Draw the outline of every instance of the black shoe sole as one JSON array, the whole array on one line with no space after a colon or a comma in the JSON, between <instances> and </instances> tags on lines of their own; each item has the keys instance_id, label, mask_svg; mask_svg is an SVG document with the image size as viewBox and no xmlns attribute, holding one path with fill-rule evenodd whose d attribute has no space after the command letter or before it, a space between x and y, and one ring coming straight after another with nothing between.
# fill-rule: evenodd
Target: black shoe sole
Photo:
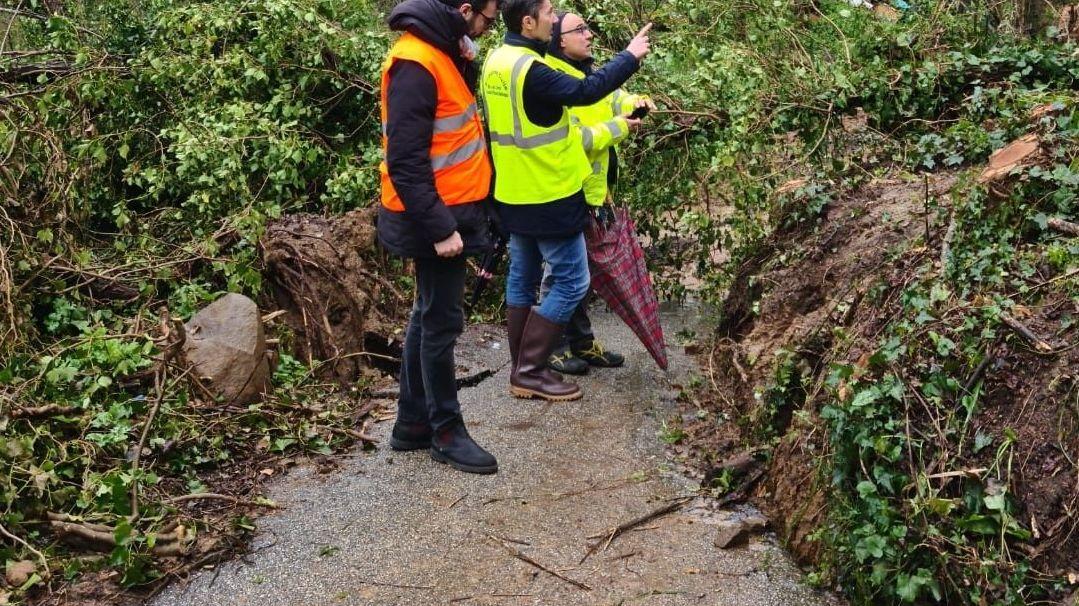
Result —
<instances>
[{"instance_id":1,"label":"black shoe sole","mask_svg":"<svg viewBox=\"0 0 1079 606\"><path fill-rule=\"evenodd\" d=\"M460 463L451 459L432 447L429 450L431 458L435 461L440 463L447 464L453 468L463 472L487 475L496 473L499 470L497 464L490 466L474 466Z\"/></svg>"},{"instance_id":2,"label":"black shoe sole","mask_svg":"<svg viewBox=\"0 0 1079 606\"><path fill-rule=\"evenodd\" d=\"M556 372L577 376L584 376L588 374L589 370L589 366L587 365L583 367L580 371L571 371L563 367L560 367L553 365L548 364L548 368Z\"/></svg>"},{"instance_id":3,"label":"black shoe sole","mask_svg":"<svg viewBox=\"0 0 1079 606\"><path fill-rule=\"evenodd\" d=\"M616 364L607 362L598 362L586 359L587 358L580 358L588 363L590 367L601 368L618 368L624 366L624 359Z\"/></svg>"},{"instance_id":4,"label":"black shoe sole","mask_svg":"<svg viewBox=\"0 0 1079 606\"><path fill-rule=\"evenodd\" d=\"M411 441L401 440L391 435L389 442L389 445L392 450L399 451L414 451L418 450L429 449L431 445L430 439L423 441Z\"/></svg>"}]
</instances>

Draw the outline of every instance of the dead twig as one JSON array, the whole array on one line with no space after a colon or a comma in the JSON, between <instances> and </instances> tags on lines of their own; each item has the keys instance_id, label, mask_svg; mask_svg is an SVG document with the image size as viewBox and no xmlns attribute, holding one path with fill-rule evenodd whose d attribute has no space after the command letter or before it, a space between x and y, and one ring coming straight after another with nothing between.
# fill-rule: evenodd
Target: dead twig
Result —
<instances>
[{"instance_id":1,"label":"dead twig","mask_svg":"<svg viewBox=\"0 0 1079 606\"><path fill-rule=\"evenodd\" d=\"M1043 339L1035 334L1032 330L1013 317L1007 314L1001 314L1001 318L1002 322L1017 333L1031 344L1038 351L1044 353L1049 353L1053 352L1053 347Z\"/></svg>"},{"instance_id":2,"label":"dead twig","mask_svg":"<svg viewBox=\"0 0 1079 606\"><path fill-rule=\"evenodd\" d=\"M1047 226L1061 233L1075 237L1079 236L1079 224L1073 223L1063 219L1054 217L1047 220Z\"/></svg>"},{"instance_id":3,"label":"dead twig","mask_svg":"<svg viewBox=\"0 0 1079 606\"><path fill-rule=\"evenodd\" d=\"M260 501L244 499L230 495L215 493L194 493L165 499L164 503L171 504L176 504L190 501L201 500L221 500L230 502L236 505L246 505L269 508L270 509L280 509L280 506L275 503L268 501Z\"/></svg>"},{"instance_id":4,"label":"dead twig","mask_svg":"<svg viewBox=\"0 0 1079 606\"><path fill-rule=\"evenodd\" d=\"M676 511L691 501L694 496L681 497L662 507L617 526L603 533L591 536L589 538L599 539L590 545L587 551L578 563L580 565L598 550L602 543L605 549L621 534L643 524Z\"/></svg>"},{"instance_id":5,"label":"dead twig","mask_svg":"<svg viewBox=\"0 0 1079 606\"><path fill-rule=\"evenodd\" d=\"M951 245L954 238L957 223L954 207L950 213L949 224L943 239L941 249L940 264L942 272L946 273L951 256Z\"/></svg>"},{"instance_id":6,"label":"dead twig","mask_svg":"<svg viewBox=\"0 0 1079 606\"><path fill-rule=\"evenodd\" d=\"M139 506L139 489L140 481L138 475L141 463L141 456L149 435L153 423L167 393L188 374L192 371L194 367L189 367L176 379L169 386L165 385L169 363L180 351L186 341L186 333L182 323L178 320L172 320L167 309L162 308L161 313L161 328L163 335L161 340L169 343L158 358L155 379L156 396L145 421L142 430L132 461L131 472L133 478L130 497L131 505L131 511L130 520L134 521L139 519L140 515ZM173 330L169 328L170 322L174 325Z\"/></svg>"},{"instance_id":7,"label":"dead twig","mask_svg":"<svg viewBox=\"0 0 1079 606\"><path fill-rule=\"evenodd\" d=\"M488 535L489 538L497 542L512 556L538 569L577 587L586 591L590 591L593 589L586 584L569 578L554 570L540 563L526 555L506 542L493 535Z\"/></svg>"},{"instance_id":8,"label":"dead twig","mask_svg":"<svg viewBox=\"0 0 1079 606\"><path fill-rule=\"evenodd\" d=\"M362 584L394 588L405 589L428 590L433 590L436 588L432 586L425 586L401 584L388 583L376 581L370 581L360 580L359 582Z\"/></svg>"},{"instance_id":9,"label":"dead twig","mask_svg":"<svg viewBox=\"0 0 1079 606\"><path fill-rule=\"evenodd\" d=\"M48 578L52 575L46 558L40 551L36 549L23 539L11 533L0 523L0 535L1 535L16 543L21 545L37 557L40 562L44 572L43 577Z\"/></svg>"},{"instance_id":10,"label":"dead twig","mask_svg":"<svg viewBox=\"0 0 1079 606\"><path fill-rule=\"evenodd\" d=\"M65 406L54 404L50 404L37 407L25 408L17 408L9 413L9 417L13 420L20 419L38 418L52 416L62 416L77 413L79 409L69 406Z\"/></svg>"}]
</instances>

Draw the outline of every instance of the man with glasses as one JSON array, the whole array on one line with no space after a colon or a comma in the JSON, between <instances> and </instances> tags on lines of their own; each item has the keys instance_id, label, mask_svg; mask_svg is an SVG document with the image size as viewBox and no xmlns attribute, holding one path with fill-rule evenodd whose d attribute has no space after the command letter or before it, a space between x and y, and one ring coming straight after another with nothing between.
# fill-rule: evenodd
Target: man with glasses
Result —
<instances>
[{"instance_id":1,"label":"man with glasses","mask_svg":"<svg viewBox=\"0 0 1079 606\"><path fill-rule=\"evenodd\" d=\"M570 108L570 119L582 129L582 141L592 172L584 181L584 195L589 206L596 215L609 199L609 193L617 178L617 163L616 148L642 120L628 117L638 108L653 109L654 105L648 97L629 94L620 88L595 104ZM589 298L587 296L578 306L568 322L562 341L549 358L549 366L556 371L576 375L586 374L590 367L619 367L625 362L621 354L607 350L595 338L587 311ZM576 79L583 79L594 71L592 49L593 33L582 17L572 13L560 13L553 28L546 61L553 68ZM544 282L545 292L548 287L549 277Z\"/></svg>"},{"instance_id":2,"label":"man with glasses","mask_svg":"<svg viewBox=\"0 0 1079 606\"><path fill-rule=\"evenodd\" d=\"M382 67L381 89L384 161L381 165L381 201L377 229L380 242L392 253L415 260L416 295L405 337L396 422L389 441L392 449L405 451L427 449L433 459L470 473L496 473L497 459L474 442L465 426L456 389L454 347L465 323L462 305L465 276L465 256L489 248L488 216L483 206L490 193L492 169L474 95L476 76L474 39L484 34L498 14L498 0L405 0L390 13L389 28L404 32L391 49Z\"/></svg>"},{"instance_id":3,"label":"man with glasses","mask_svg":"<svg viewBox=\"0 0 1079 606\"><path fill-rule=\"evenodd\" d=\"M565 401L581 398L581 389L548 368L548 357L561 338L566 322L589 290L590 282L583 232L589 218L582 184L592 171L583 148L581 130L571 127L567 107L595 104L617 89L634 74L650 49L647 25L606 66L579 80L550 68L545 58L556 16L550 0L505 0L502 15L508 31L504 43L486 58L480 82L490 135L492 158L496 174L494 196L503 229L510 234L510 264L507 281L508 332L512 364L510 391L515 397ZM553 279L550 291L538 308L535 303L545 263Z\"/></svg>"}]
</instances>

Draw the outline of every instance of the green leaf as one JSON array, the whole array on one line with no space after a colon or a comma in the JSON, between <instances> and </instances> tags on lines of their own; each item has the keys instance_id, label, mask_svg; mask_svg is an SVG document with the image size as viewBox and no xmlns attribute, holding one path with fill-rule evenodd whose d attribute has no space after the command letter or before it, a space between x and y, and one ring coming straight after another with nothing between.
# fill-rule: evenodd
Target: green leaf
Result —
<instances>
[{"instance_id":1,"label":"green leaf","mask_svg":"<svg viewBox=\"0 0 1079 606\"><path fill-rule=\"evenodd\" d=\"M878 491L876 485L869 481L862 481L858 483L856 488L859 494L863 499L871 495L876 495Z\"/></svg>"}]
</instances>

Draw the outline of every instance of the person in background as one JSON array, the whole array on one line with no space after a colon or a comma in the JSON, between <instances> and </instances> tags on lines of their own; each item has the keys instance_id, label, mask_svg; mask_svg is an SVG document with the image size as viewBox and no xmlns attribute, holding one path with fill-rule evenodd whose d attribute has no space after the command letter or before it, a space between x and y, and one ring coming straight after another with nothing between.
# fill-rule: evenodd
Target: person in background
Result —
<instances>
[{"instance_id":1,"label":"person in background","mask_svg":"<svg viewBox=\"0 0 1079 606\"><path fill-rule=\"evenodd\" d=\"M456 388L454 346L464 327L463 300L466 256L489 248L488 217L483 206L490 193L492 170L474 93L478 71L473 63L477 50L473 39L483 35L498 16L498 0L405 0L390 13L389 28L404 32L391 49L382 67L381 92L384 161L381 165L381 200L377 228L379 240L391 253L415 260L416 295L405 337L396 422L391 433L390 447L402 451L427 449L433 459L465 472L489 474L498 471L497 459L471 439L463 418Z\"/></svg>"},{"instance_id":2,"label":"person in background","mask_svg":"<svg viewBox=\"0 0 1079 606\"><path fill-rule=\"evenodd\" d=\"M588 291L590 283L583 233L589 217L583 186L592 169L583 148L581 130L571 127L567 107L593 105L617 89L636 72L650 48L647 26L606 65L581 80L551 69L545 57L556 18L550 0L506 0L501 10L508 31L502 45L490 53L484 64L480 81L496 177L494 192L495 205L503 229L510 234L510 265L507 280L508 332L512 364L510 391L516 397L563 401L581 398L580 388L547 368L548 357L560 340L566 323ZM538 308L535 304L545 263L553 277L550 291Z\"/></svg>"},{"instance_id":3,"label":"person in background","mask_svg":"<svg viewBox=\"0 0 1079 606\"><path fill-rule=\"evenodd\" d=\"M583 185L586 201L595 214L607 202L617 178L617 145L639 126L641 120L628 117L636 110L642 108L653 109L654 105L648 97L630 94L619 88L596 104L570 108L570 120L582 129L582 142L592 170ZM554 370L569 374L582 375L587 373L590 366L603 367L618 367L624 363L624 355L608 350L595 338L587 312L590 297L586 296L570 318L561 342L550 356L548 365ZM552 68L581 80L593 72L592 32L581 16L571 13L560 13L553 28L546 61ZM545 297L550 281L550 275L543 282Z\"/></svg>"}]
</instances>

